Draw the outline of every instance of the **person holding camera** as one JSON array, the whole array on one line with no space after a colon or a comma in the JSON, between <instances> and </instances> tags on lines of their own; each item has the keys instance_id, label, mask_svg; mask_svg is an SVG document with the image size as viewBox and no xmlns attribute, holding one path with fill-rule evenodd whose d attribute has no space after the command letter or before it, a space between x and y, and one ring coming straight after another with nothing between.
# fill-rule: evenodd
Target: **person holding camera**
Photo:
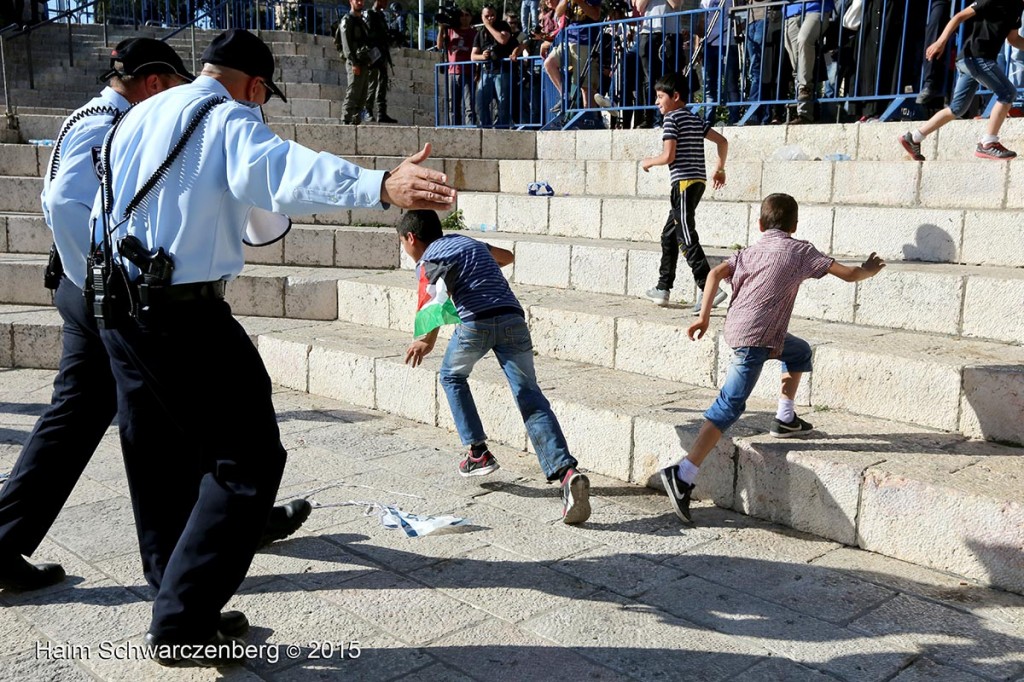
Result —
<instances>
[{"instance_id":1,"label":"person holding camera","mask_svg":"<svg viewBox=\"0 0 1024 682\"><path fill-rule=\"evenodd\" d=\"M510 81L508 63L503 63L515 50L519 42L512 37L511 29L506 21L498 19L496 9L493 5L485 5L481 14L483 25L478 31L473 47L471 57L473 61L482 63L481 72L477 93L477 106L481 127L494 127L494 117L491 109L492 103L497 102L497 126L506 128L510 123L509 93Z\"/></svg>"},{"instance_id":2,"label":"person holding camera","mask_svg":"<svg viewBox=\"0 0 1024 682\"><path fill-rule=\"evenodd\" d=\"M338 29L342 46L342 56L346 62L347 88L343 107L345 124L358 125L362 119L362 111L366 105L370 76L370 70L373 65L371 55L371 44L369 30L363 16L364 0L351 0L351 11L342 18Z\"/></svg>"},{"instance_id":3,"label":"person holding camera","mask_svg":"<svg viewBox=\"0 0 1024 682\"><path fill-rule=\"evenodd\" d=\"M475 123L473 90L474 78L474 67L463 62L471 62L472 48L477 32L472 26L472 14L464 9L452 16L438 15L440 26L437 45L438 50L447 53L448 69L448 89L447 106L448 124L456 126L471 125ZM453 16L457 16L457 27L443 22L455 20Z\"/></svg>"}]
</instances>

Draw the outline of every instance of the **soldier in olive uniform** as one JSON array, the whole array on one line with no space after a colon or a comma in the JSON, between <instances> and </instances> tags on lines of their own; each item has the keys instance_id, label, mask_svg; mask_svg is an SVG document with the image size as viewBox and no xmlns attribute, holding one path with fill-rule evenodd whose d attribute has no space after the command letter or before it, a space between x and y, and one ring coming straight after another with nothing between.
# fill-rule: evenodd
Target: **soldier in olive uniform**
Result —
<instances>
[{"instance_id":1,"label":"soldier in olive uniform","mask_svg":"<svg viewBox=\"0 0 1024 682\"><path fill-rule=\"evenodd\" d=\"M342 45L342 55L346 61L346 70L348 82L344 103L344 123L356 125L361 122L361 114L366 104L369 81L371 47L368 28L363 17L364 0L351 0L351 11L342 18L338 29Z\"/></svg>"},{"instance_id":2,"label":"soldier in olive uniform","mask_svg":"<svg viewBox=\"0 0 1024 682\"><path fill-rule=\"evenodd\" d=\"M372 63L369 70L369 87L367 104L377 123L397 123L397 121L387 115L387 93L389 86L389 68L392 63L389 46L388 22L384 10L388 0L374 0L373 6L366 14L372 48L380 52L371 54L378 57L376 62Z\"/></svg>"}]
</instances>

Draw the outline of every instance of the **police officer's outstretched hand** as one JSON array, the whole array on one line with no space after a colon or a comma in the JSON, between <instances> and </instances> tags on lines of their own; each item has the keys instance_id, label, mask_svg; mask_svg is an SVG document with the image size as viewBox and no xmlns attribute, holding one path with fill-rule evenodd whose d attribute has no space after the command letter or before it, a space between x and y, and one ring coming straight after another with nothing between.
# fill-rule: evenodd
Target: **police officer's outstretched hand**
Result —
<instances>
[{"instance_id":1,"label":"police officer's outstretched hand","mask_svg":"<svg viewBox=\"0 0 1024 682\"><path fill-rule=\"evenodd\" d=\"M421 151L407 158L389 174L382 187L381 194L381 201L406 209L449 210L454 202L456 195L455 189L447 185L446 174L418 165L430 157L431 146L428 142Z\"/></svg>"}]
</instances>

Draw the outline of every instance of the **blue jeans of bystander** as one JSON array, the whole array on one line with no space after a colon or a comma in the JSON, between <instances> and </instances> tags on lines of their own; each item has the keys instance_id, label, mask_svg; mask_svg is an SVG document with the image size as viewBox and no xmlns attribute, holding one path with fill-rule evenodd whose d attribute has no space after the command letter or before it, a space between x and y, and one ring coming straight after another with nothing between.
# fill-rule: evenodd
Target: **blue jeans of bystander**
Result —
<instances>
[{"instance_id":1,"label":"blue jeans of bystander","mask_svg":"<svg viewBox=\"0 0 1024 682\"><path fill-rule=\"evenodd\" d=\"M491 106L492 101L496 100L498 113L497 122L497 127L508 127L510 120L508 89L509 85L509 78L504 64L500 67L486 67L481 71L477 94L477 113L480 126L484 128L494 127L494 121Z\"/></svg>"}]
</instances>

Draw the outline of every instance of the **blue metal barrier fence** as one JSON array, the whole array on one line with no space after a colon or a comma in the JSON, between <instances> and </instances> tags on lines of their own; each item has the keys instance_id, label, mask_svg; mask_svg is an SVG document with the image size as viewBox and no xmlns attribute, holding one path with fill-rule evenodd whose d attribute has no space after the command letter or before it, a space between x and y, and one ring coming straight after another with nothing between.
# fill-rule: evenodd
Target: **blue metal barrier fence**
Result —
<instances>
[{"instance_id":1,"label":"blue metal barrier fence","mask_svg":"<svg viewBox=\"0 0 1024 682\"><path fill-rule=\"evenodd\" d=\"M785 1L734 4L731 0L705 0L701 9L628 18L613 13L603 22L569 24L552 40L542 40L536 35L525 36L521 50L529 57L485 63L479 54L471 61L450 61L436 65L436 125L445 127L494 126L524 128L602 125L602 112L618 127L652 127L660 119L655 104L655 83L666 72L684 75L691 109L712 120L736 124L916 118L941 105L955 83L954 39L934 61L925 60L925 48L938 37L952 15L970 0L865 0L860 16L850 9L850 0L824 1L827 12L809 12L805 3ZM1019 90L1024 83L1024 54L1006 47L1003 67Z\"/></svg>"}]
</instances>

